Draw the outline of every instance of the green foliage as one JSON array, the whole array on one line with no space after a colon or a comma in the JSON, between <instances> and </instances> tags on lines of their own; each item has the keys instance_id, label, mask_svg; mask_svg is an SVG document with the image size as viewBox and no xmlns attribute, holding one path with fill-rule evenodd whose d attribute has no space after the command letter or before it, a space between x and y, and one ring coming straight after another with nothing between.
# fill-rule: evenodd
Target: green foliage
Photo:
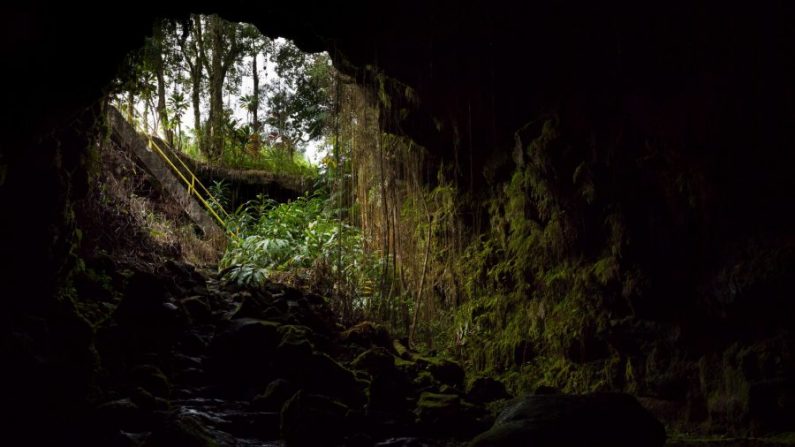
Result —
<instances>
[{"instance_id":1,"label":"green foliage","mask_svg":"<svg viewBox=\"0 0 795 447\"><path fill-rule=\"evenodd\" d=\"M300 177L307 179L316 179L319 175L319 168L308 161L303 154L297 152L290 154L278 148L263 145L255 152L250 151L247 147L240 146L239 139L235 146L231 142L220 158L213 161L214 165L235 169L242 169L259 170L279 175L284 175ZM206 157L192 141L184 141L181 147L183 153L200 162L208 162Z\"/></svg>"},{"instance_id":2,"label":"green foliage","mask_svg":"<svg viewBox=\"0 0 795 447\"><path fill-rule=\"evenodd\" d=\"M377 259L364 251L362 237L359 229L335 219L334 210L329 208L327 199L318 195L299 198L291 202L279 204L262 196L256 201L250 202L236 212L230 224L238 231L238 237L230 241L220 266L228 279L242 283L259 283L276 272L290 272L297 275L304 274L318 286L327 285L328 289L322 291L331 294L344 294L352 300L353 310L360 309L365 306L371 297L369 291L378 271Z\"/></svg>"},{"instance_id":3,"label":"green foliage","mask_svg":"<svg viewBox=\"0 0 795 447\"><path fill-rule=\"evenodd\" d=\"M220 165L232 168L261 170L278 174L289 175L315 179L318 175L318 168L310 163L301 153L297 152L291 154L278 148L263 145L254 153L238 146L228 147L218 162Z\"/></svg>"},{"instance_id":4,"label":"green foliage","mask_svg":"<svg viewBox=\"0 0 795 447\"><path fill-rule=\"evenodd\" d=\"M309 141L318 141L329 136L335 73L327 53L306 54L287 39L272 40L262 35L253 25L227 21L217 16L194 15L178 23L166 20L157 22L144 47L129 56L124 70L109 88L109 94L119 108L146 133L158 134L179 149L197 158L208 159L228 167L263 169L275 168L287 174L312 175L305 161L295 153L302 151ZM195 122L188 136L183 121L190 108ZM256 83L252 90L243 93L243 76L251 76ZM257 58L270 59L276 77L268 67L257 67ZM243 111L248 113L247 123L241 123L233 118ZM234 105L228 98L240 98Z\"/></svg>"},{"instance_id":5,"label":"green foliage","mask_svg":"<svg viewBox=\"0 0 795 447\"><path fill-rule=\"evenodd\" d=\"M230 207L230 185L223 180L213 180L208 189L210 193L215 200L210 203L215 212L220 214Z\"/></svg>"},{"instance_id":6,"label":"green foliage","mask_svg":"<svg viewBox=\"0 0 795 447\"><path fill-rule=\"evenodd\" d=\"M602 211L604 226L595 233L602 245L592 253L582 252L582 235L585 231L580 214L599 205L595 200L596 192L588 174L588 162L570 162L555 120L545 122L537 138L528 145L524 164L517 167L510 181L498 188L487 206L490 217L490 230L464 250L463 259L457 262L457 275L468 300L455 311L454 328L464 346L463 357L472 370L501 374L516 391L531 390L539 385L547 385L570 391L581 392L605 388L613 375L616 359L611 357L585 362L586 341L604 331L610 317L605 301L623 301L636 290L631 272L622 266L621 255L624 238L621 215L608 209ZM571 166L572 172L563 171L565 166Z\"/></svg>"},{"instance_id":7,"label":"green foliage","mask_svg":"<svg viewBox=\"0 0 795 447\"><path fill-rule=\"evenodd\" d=\"M330 115L332 107L333 71L330 60L326 54L306 54L289 41L273 41L268 50L271 62L275 64L276 77L265 86L269 111L264 123L270 126L273 135L279 136L280 143L290 152L307 142L327 134L330 128Z\"/></svg>"}]
</instances>

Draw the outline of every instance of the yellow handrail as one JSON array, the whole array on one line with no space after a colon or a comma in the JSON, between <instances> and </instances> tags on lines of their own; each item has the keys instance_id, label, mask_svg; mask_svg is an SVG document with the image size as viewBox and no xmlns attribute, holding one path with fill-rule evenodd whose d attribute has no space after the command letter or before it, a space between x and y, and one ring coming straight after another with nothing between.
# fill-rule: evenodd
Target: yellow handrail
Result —
<instances>
[{"instance_id":1,"label":"yellow handrail","mask_svg":"<svg viewBox=\"0 0 795 447\"><path fill-rule=\"evenodd\" d=\"M183 160L177 155L175 158L185 169L191 176L192 183L189 187L189 190L192 186L194 190L193 183L195 181L201 187L204 192L210 199L223 213L228 219L229 215L225 210L223 206L218 202L210 192L203 184L198 177L196 177L191 170ZM155 143L153 139L152 140L150 136L150 142Z\"/></svg>"},{"instance_id":2,"label":"yellow handrail","mask_svg":"<svg viewBox=\"0 0 795 447\"><path fill-rule=\"evenodd\" d=\"M222 206L183 161L178 156L176 157L191 177L190 182L185 176L181 170L174 164L162 148L154 141L150 135L146 134L149 146L156 153L164 160L186 185L189 195L194 195L207 210L221 225L221 226L233 236L236 237L236 233L229 229L224 219L220 217L216 211L199 192L195 187L197 183L208 197L210 201L216 205L228 219L229 215Z\"/></svg>"}]
</instances>

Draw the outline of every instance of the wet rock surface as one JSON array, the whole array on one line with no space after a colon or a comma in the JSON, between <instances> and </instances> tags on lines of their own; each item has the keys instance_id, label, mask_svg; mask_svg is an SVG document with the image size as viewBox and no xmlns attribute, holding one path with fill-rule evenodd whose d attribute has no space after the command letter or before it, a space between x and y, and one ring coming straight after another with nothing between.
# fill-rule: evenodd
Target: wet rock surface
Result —
<instances>
[{"instance_id":1,"label":"wet rock surface","mask_svg":"<svg viewBox=\"0 0 795 447\"><path fill-rule=\"evenodd\" d=\"M385 328L367 321L346 329L339 325L324 298L274 283L258 289L242 289L214 278L209 272L198 272L189 265L174 263L160 272L131 272L123 297L109 318L96 329L96 348L100 363L102 393L86 421L86 445L125 446L400 446L458 446L490 426L494 418L482 403L507 397L500 382L476 381L469 393L465 392L463 368L453 361L419 355L392 341Z\"/></svg>"},{"instance_id":2,"label":"wet rock surface","mask_svg":"<svg viewBox=\"0 0 795 447\"><path fill-rule=\"evenodd\" d=\"M470 445L596 446L661 445L665 438L658 423L630 397L618 395L570 396L550 387L539 387L535 396L509 401L510 396L502 382L486 376L465 382L463 368L454 361L415 353L377 324L365 321L348 328L340 326L324 298L279 284L269 284L259 289L243 289L217 280L214 272L198 271L187 264L171 263L152 270L122 266L118 275L119 301L107 301L106 317L85 333L95 371L83 375L94 379L84 386L94 394L88 408L70 413L70 431L60 430L86 446L325 446L446 447ZM749 389L751 411L767 415L769 425L783 434L762 439L680 434L674 430L665 446L793 446L789 433L791 379L763 380L761 369L770 367L766 349L739 351L744 361L743 374L754 379ZM656 417L665 412L680 412L665 401L682 393L676 378L659 377L658 398L642 397L637 400Z\"/></svg>"},{"instance_id":3,"label":"wet rock surface","mask_svg":"<svg viewBox=\"0 0 795 447\"><path fill-rule=\"evenodd\" d=\"M662 447L666 440L666 433L663 426L631 396L619 393L597 393L585 395L544 394L517 399L498 416L493 427L473 440L469 447L506 447L519 446L550 447L554 446L563 447L588 446L599 447L631 447L635 446Z\"/></svg>"},{"instance_id":4,"label":"wet rock surface","mask_svg":"<svg viewBox=\"0 0 795 447\"><path fill-rule=\"evenodd\" d=\"M463 367L452 360L414 353L377 323L363 322L347 328L340 326L325 298L272 282L259 289L244 289L218 280L213 272L199 271L189 265L171 262L153 270L122 268L117 283L120 301L107 300L107 317L85 333L93 341L94 395L90 409L74 415L72 429L84 445L121 446L430 446L635 446L793 446L786 429L791 425L792 380L786 375L771 381L764 369L776 367L767 345L736 352L743 366L742 377L748 377L748 409L769 424L762 428L783 433L765 439L691 436L674 432L667 442L661 425L653 418L684 411L668 402L685 397L689 391L675 375L655 375L654 395L635 398L620 394L566 395L553 387L540 386L535 395L507 401L511 397L502 382L486 376L466 382Z\"/></svg>"}]
</instances>

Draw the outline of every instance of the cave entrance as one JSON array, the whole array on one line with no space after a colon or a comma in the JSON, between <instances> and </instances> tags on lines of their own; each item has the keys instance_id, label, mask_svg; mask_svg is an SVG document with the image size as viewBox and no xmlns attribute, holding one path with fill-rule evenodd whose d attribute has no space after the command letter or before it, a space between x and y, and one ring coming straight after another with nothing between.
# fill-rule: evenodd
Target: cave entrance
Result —
<instances>
[{"instance_id":1,"label":"cave entrance","mask_svg":"<svg viewBox=\"0 0 795 447\"><path fill-rule=\"evenodd\" d=\"M318 445L363 430L359 427L331 423L367 402L364 384L350 368L364 369L369 357L389 362L392 356L420 366L406 372L394 371L408 388L375 397L375 405L412 401L419 402L421 390L455 390L441 404L457 407L464 389L464 371L458 363L410 351L411 336L416 335L414 346L434 347L434 317L445 311L436 298L452 301L452 252L458 231L453 188L443 172L424 172L425 151L404 136L384 131L409 109L392 102L399 90L405 99L414 95L409 87L370 72L359 78L355 68L341 74L325 53L306 54L288 40L263 37L252 25L229 22L215 16L195 15L181 22L158 22L143 48L130 56L122 74L111 84L105 103L107 133L99 141L100 170L80 213L87 267L77 277L77 304L98 327L96 344L114 392L138 411L171 406L170 418L147 434L125 420L113 421L108 436L148 439L147 445L182 445L187 437L229 441L231 445L268 445L278 437L300 445ZM425 428L434 416L435 394L419 405ZM475 413L470 414L465 437L487 428ZM422 389L407 385L418 381L419 367L431 370ZM414 419L407 419L394 433L411 432ZM441 435L458 437L459 427L448 425ZM319 419L323 432L304 429ZM436 178L436 189L427 189L428 177ZM332 413L315 418L315 408Z\"/></svg>"},{"instance_id":2,"label":"cave entrance","mask_svg":"<svg viewBox=\"0 0 795 447\"><path fill-rule=\"evenodd\" d=\"M193 15L182 21L157 20L143 47L129 55L106 93L106 119L111 137L100 142L102 169L91 202L105 208L104 214L125 214L145 239L165 248L165 254L189 251L186 260L200 264L218 262L224 244L217 238L219 232L230 231L235 211L257 202L261 207L286 202L311 193L325 168L321 162L330 149L333 117L333 93L337 75L327 53L305 53L285 38L266 38L253 25L228 21L218 16ZM202 238L216 241L207 247ZM98 216L96 224L109 222ZM107 245L120 240L98 241Z\"/></svg>"},{"instance_id":3,"label":"cave entrance","mask_svg":"<svg viewBox=\"0 0 795 447\"><path fill-rule=\"evenodd\" d=\"M359 70L338 59L344 70L335 67L328 53L306 53L287 39L266 37L253 25L228 21L218 16L193 15L181 21L158 20L142 48L131 54L108 90L105 104L111 136L100 143L103 169L88 202L100 210L86 213L94 220L85 225L89 247L117 247L116 252L183 260L192 264L221 269L224 279L252 287L273 279L332 298L333 306L347 323L367 317L388 322L407 334L412 321L413 289L432 290L424 278L430 244L417 239L429 238L429 217L439 205L421 187L424 150L404 137L383 131L408 111L391 103L395 90L411 100L412 89L385 77L371 67ZM125 237L103 237L108 227L133 229L113 232ZM451 233L452 212L441 225L445 233Z\"/></svg>"},{"instance_id":4,"label":"cave entrance","mask_svg":"<svg viewBox=\"0 0 795 447\"><path fill-rule=\"evenodd\" d=\"M216 16L193 15L184 21L158 21L143 48L129 56L126 65L112 85L108 100L139 132L155 137L177 155L190 160L190 166L199 170L205 180L221 189L231 183L254 186L258 171L263 186L284 186L284 191L273 191L270 195L280 202L301 192L301 186L317 176L319 162L328 151L332 120L333 92L336 73L327 53L305 53L289 40L264 36L253 25L228 21ZM227 205L233 208L256 196L254 187L241 192L238 187ZM268 187L259 192L269 193Z\"/></svg>"},{"instance_id":5,"label":"cave entrance","mask_svg":"<svg viewBox=\"0 0 795 447\"><path fill-rule=\"evenodd\" d=\"M93 198L105 210L85 228L104 228L121 214L135 222L129 238L110 237L93 245L123 245L123 252L158 254L221 270L223 279L251 287L273 279L327 297L344 323L371 320L384 323L396 334L433 349L436 342L434 320L447 318L464 293L455 274L455 257L463 252L465 229L459 211L455 179L462 167L444 164L402 133L401 124L419 108L419 98L411 87L385 75L377 66L353 67L341 54L306 53L288 39L264 37L254 25L227 21L217 16L192 15L180 21L157 21L143 48L131 54L107 94L106 109L133 130L126 144L110 138L111 150L101 151L105 168ZM217 224L228 237L206 237ZM182 192L172 194L163 186L165 177ZM445 338L441 345L454 350L456 345ZM140 147L139 156L130 155L130 146ZM153 163L139 162L149 156Z\"/></svg>"}]
</instances>

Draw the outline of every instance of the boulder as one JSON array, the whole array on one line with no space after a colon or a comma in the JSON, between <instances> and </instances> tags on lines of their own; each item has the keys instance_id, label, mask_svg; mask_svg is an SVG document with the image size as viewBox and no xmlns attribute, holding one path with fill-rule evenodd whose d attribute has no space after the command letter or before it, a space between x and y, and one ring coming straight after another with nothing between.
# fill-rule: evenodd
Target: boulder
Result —
<instances>
[{"instance_id":1,"label":"boulder","mask_svg":"<svg viewBox=\"0 0 795 447\"><path fill-rule=\"evenodd\" d=\"M154 396L152 393L141 387L137 387L130 391L130 400L141 409L145 411L153 411L168 410L170 406L169 401L163 398Z\"/></svg>"},{"instance_id":2,"label":"boulder","mask_svg":"<svg viewBox=\"0 0 795 447\"><path fill-rule=\"evenodd\" d=\"M280 343L284 344L295 343L299 343L303 341L308 341L314 348L316 341L316 334L310 327L298 324L286 324L279 327Z\"/></svg>"},{"instance_id":3,"label":"boulder","mask_svg":"<svg viewBox=\"0 0 795 447\"><path fill-rule=\"evenodd\" d=\"M280 434L280 420L281 416L279 411L272 411L262 412L252 411L248 410L242 411L226 411L222 417L223 423L218 424L218 428L239 438L278 439Z\"/></svg>"},{"instance_id":4,"label":"boulder","mask_svg":"<svg viewBox=\"0 0 795 447\"><path fill-rule=\"evenodd\" d=\"M188 330L179 335L177 342L177 348L183 353L195 356L204 354L209 342L210 337L195 330Z\"/></svg>"},{"instance_id":5,"label":"boulder","mask_svg":"<svg viewBox=\"0 0 795 447\"><path fill-rule=\"evenodd\" d=\"M156 366L152 365L138 365L131 369L131 379L134 384L156 397L167 398L171 395L171 385L169 380L162 370Z\"/></svg>"},{"instance_id":6,"label":"boulder","mask_svg":"<svg viewBox=\"0 0 795 447\"><path fill-rule=\"evenodd\" d=\"M271 369L274 354L279 343L278 324L273 322L246 318L232 321L230 326L215 337L209 347L209 356L207 362L209 374L220 383L234 384L242 389L266 385L272 378Z\"/></svg>"},{"instance_id":7,"label":"boulder","mask_svg":"<svg viewBox=\"0 0 795 447\"><path fill-rule=\"evenodd\" d=\"M428 442L418 438L410 437L396 437L394 438L389 438L375 444L375 447L432 447Z\"/></svg>"},{"instance_id":8,"label":"boulder","mask_svg":"<svg viewBox=\"0 0 795 447\"><path fill-rule=\"evenodd\" d=\"M281 434L288 446L313 446L334 445L339 442L348 431L348 416L349 410L347 406L326 396L309 394L299 391L285 403L281 413Z\"/></svg>"},{"instance_id":9,"label":"boulder","mask_svg":"<svg viewBox=\"0 0 795 447\"><path fill-rule=\"evenodd\" d=\"M125 398L104 403L98 406L94 412L94 426L101 432L113 433L119 430L135 432L148 430L154 421L151 412L142 409L129 398Z\"/></svg>"},{"instance_id":10,"label":"boulder","mask_svg":"<svg viewBox=\"0 0 795 447\"><path fill-rule=\"evenodd\" d=\"M506 447L531 445L535 447L638 447L662 447L667 439L664 427L630 395L619 393L595 393L584 395L573 395L557 394L529 396L515 400L499 415L492 428L478 436L470 442L469 447Z\"/></svg>"},{"instance_id":11,"label":"boulder","mask_svg":"<svg viewBox=\"0 0 795 447\"><path fill-rule=\"evenodd\" d=\"M289 381L280 378L272 381L267 387L264 392L256 396L252 402L252 408L265 411L276 411L280 410L285 402L294 395L297 390L295 386Z\"/></svg>"},{"instance_id":12,"label":"boulder","mask_svg":"<svg viewBox=\"0 0 795 447\"><path fill-rule=\"evenodd\" d=\"M418 400L415 412L417 419L418 428L423 432L432 436L450 436L462 439L467 439L486 428L490 422L487 413L483 408L475 406L462 400L459 395L423 392Z\"/></svg>"},{"instance_id":13,"label":"boulder","mask_svg":"<svg viewBox=\"0 0 795 447\"><path fill-rule=\"evenodd\" d=\"M756 381L749 384L749 397L748 401L749 415L755 431L763 433L768 432L777 432L792 431L795 418L795 379L789 378L778 378L774 379Z\"/></svg>"},{"instance_id":14,"label":"boulder","mask_svg":"<svg viewBox=\"0 0 795 447\"><path fill-rule=\"evenodd\" d=\"M176 412L172 414L155 429L145 446L149 447L170 446L193 447L217 447L218 445L212 434L196 416L179 412Z\"/></svg>"},{"instance_id":15,"label":"boulder","mask_svg":"<svg viewBox=\"0 0 795 447\"><path fill-rule=\"evenodd\" d=\"M171 275L182 287L199 287L206 284L206 278L192 265L188 263L174 260L167 260L164 265Z\"/></svg>"},{"instance_id":16,"label":"boulder","mask_svg":"<svg viewBox=\"0 0 795 447\"><path fill-rule=\"evenodd\" d=\"M338 399L351 406L357 407L363 405L366 400L364 389L367 383L361 383L352 371L344 367L325 353L315 352L306 366L303 376L307 388L316 392L320 392Z\"/></svg>"},{"instance_id":17,"label":"boulder","mask_svg":"<svg viewBox=\"0 0 795 447\"><path fill-rule=\"evenodd\" d=\"M368 372L371 376L389 374L396 370L395 363L395 358L387 349L380 347L376 347L367 350L356 357L351 363L351 368Z\"/></svg>"},{"instance_id":18,"label":"boulder","mask_svg":"<svg viewBox=\"0 0 795 447\"><path fill-rule=\"evenodd\" d=\"M506 390L505 385L501 382L489 377L482 377L475 380L471 385L467 394L467 399L472 402L483 404L495 401L495 400L506 399L511 397Z\"/></svg>"},{"instance_id":19,"label":"boulder","mask_svg":"<svg viewBox=\"0 0 795 447\"><path fill-rule=\"evenodd\" d=\"M411 380L404 371L396 367L395 363L396 357L384 348L380 347L374 347L357 356L351 363L351 367L357 370L366 371L369 379L369 393L368 410L372 415L377 413L390 419L398 418L405 419L404 415L409 410L406 398L411 392Z\"/></svg>"},{"instance_id":20,"label":"boulder","mask_svg":"<svg viewBox=\"0 0 795 447\"><path fill-rule=\"evenodd\" d=\"M162 329L162 325L169 325L173 326L181 322L178 313L165 304L170 303L170 295L165 279L151 273L138 271L130 278L124 293L124 297L114 313L114 319L121 324L131 324Z\"/></svg>"},{"instance_id":21,"label":"boulder","mask_svg":"<svg viewBox=\"0 0 795 447\"><path fill-rule=\"evenodd\" d=\"M433 378L442 384L446 384L462 391L465 377L465 373L462 367L456 362L445 359L433 357L418 357L415 362L419 367L429 372Z\"/></svg>"},{"instance_id":22,"label":"boulder","mask_svg":"<svg viewBox=\"0 0 795 447\"><path fill-rule=\"evenodd\" d=\"M268 310L272 305L272 298L263 291L253 291L255 292L242 291L234 294L232 300L239 302L236 309L232 312L232 319L243 318L270 319L269 316L275 316L278 314L271 312L269 314Z\"/></svg>"},{"instance_id":23,"label":"boulder","mask_svg":"<svg viewBox=\"0 0 795 447\"><path fill-rule=\"evenodd\" d=\"M206 298L200 295L196 295L184 299L179 302L183 310L191 322L195 324L204 324L209 322L213 319L212 310Z\"/></svg>"},{"instance_id":24,"label":"boulder","mask_svg":"<svg viewBox=\"0 0 795 447\"><path fill-rule=\"evenodd\" d=\"M359 323L343 332L340 336L340 341L345 344L355 344L364 348L380 347L389 350L393 349L391 338L387 330L380 324L368 321Z\"/></svg>"}]
</instances>

